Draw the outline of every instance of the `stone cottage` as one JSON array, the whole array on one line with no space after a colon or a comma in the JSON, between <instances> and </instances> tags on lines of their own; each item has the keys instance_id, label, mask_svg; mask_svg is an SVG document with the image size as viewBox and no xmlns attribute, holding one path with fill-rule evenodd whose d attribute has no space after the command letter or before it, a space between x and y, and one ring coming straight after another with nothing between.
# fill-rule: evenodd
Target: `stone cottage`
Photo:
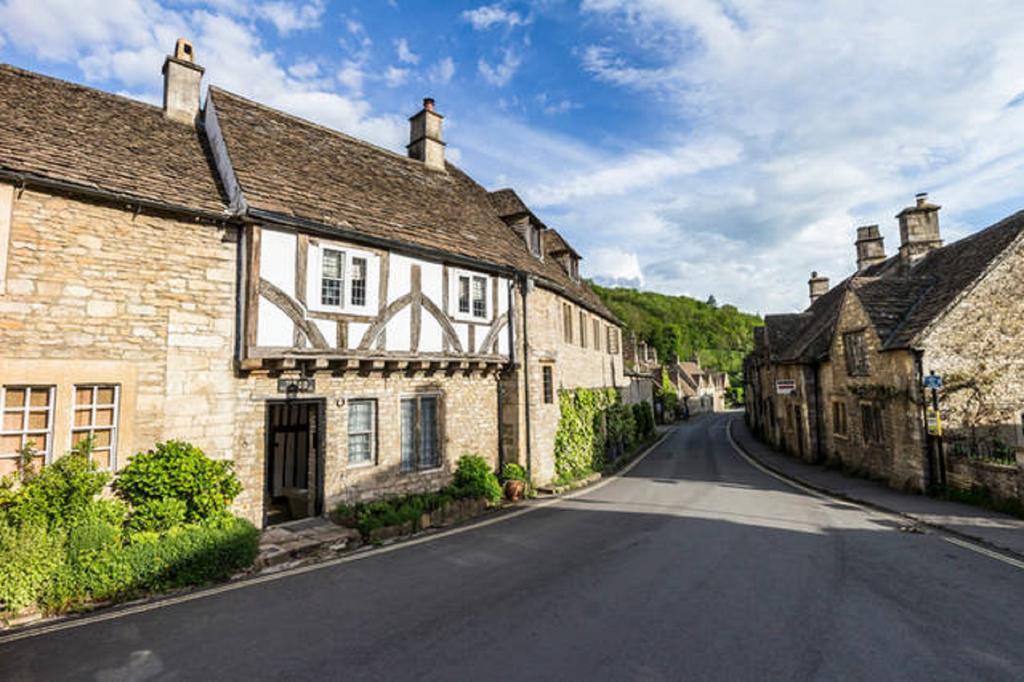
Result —
<instances>
[{"instance_id":1,"label":"stone cottage","mask_svg":"<svg viewBox=\"0 0 1024 682\"><path fill-rule=\"evenodd\" d=\"M187 41L180 40L164 64L165 104L155 107L5 66L0 68L0 405L0 475L12 468L16 451L31 440L45 463L87 434L96 437L98 463L114 470L158 440L182 438L234 463L245 487L237 510L260 524L320 514L337 502L440 487L462 454L478 453L497 467L502 461L537 462L533 477L542 482L550 465L550 392L560 385L615 385L622 370L618 323L578 276L578 255L536 234L534 243L515 234L519 217L497 210L493 196L445 159L441 116L430 99L410 121L408 156L399 155L213 87L201 107L202 72Z\"/></svg>"},{"instance_id":2,"label":"stone cottage","mask_svg":"<svg viewBox=\"0 0 1024 682\"><path fill-rule=\"evenodd\" d=\"M1012 452L1024 439L1021 420L1024 392L1016 349L1024 342L1024 291L1016 275L1024 265L1024 213L1019 213L959 241L943 246L939 225L939 207L920 194L915 203L898 214L900 241L898 253L887 258L878 225L859 227L856 246L858 271L834 288L814 272L809 282L811 305L804 313L765 317L765 326L755 334L755 350L746 360L747 420L765 440L811 461L831 461L902 488L918 490L948 481L966 487L981 485L1018 494L1018 471ZM943 386L935 395L940 409L931 410L933 395L923 385L932 374ZM992 462L1005 462L1003 474L990 472Z\"/></svg>"}]
</instances>

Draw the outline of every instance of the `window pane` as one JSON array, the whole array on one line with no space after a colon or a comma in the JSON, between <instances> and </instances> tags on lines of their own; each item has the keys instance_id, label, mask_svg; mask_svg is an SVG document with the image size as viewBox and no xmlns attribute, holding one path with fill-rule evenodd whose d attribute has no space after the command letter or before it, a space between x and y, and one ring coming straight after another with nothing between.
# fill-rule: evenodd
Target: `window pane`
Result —
<instances>
[{"instance_id":1,"label":"window pane","mask_svg":"<svg viewBox=\"0 0 1024 682\"><path fill-rule=\"evenodd\" d=\"M21 431L23 424L23 416L24 412L8 412L4 413L2 431Z\"/></svg>"},{"instance_id":2,"label":"window pane","mask_svg":"<svg viewBox=\"0 0 1024 682\"><path fill-rule=\"evenodd\" d=\"M32 388L30 391L30 405L33 407L48 407L50 400L50 392L48 388Z\"/></svg>"},{"instance_id":3,"label":"window pane","mask_svg":"<svg viewBox=\"0 0 1024 682\"><path fill-rule=\"evenodd\" d=\"M322 253L321 286L321 305L340 306L342 302L342 286L344 271L343 252L325 249Z\"/></svg>"},{"instance_id":4,"label":"window pane","mask_svg":"<svg viewBox=\"0 0 1024 682\"><path fill-rule=\"evenodd\" d=\"M321 300L322 305L328 305L335 306L340 305L341 297L341 280L333 280L325 279L322 281Z\"/></svg>"},{"instance_id":5,"label":"window pane","mask_svg":"<svg viewBox=\"0 0 1024 682\"><path fill-rule=\"evenodd\" d=\"M4 457L0 459L0 478L7 476L17 474L17 459L12 457Z\"/></svg>"},{"instance_id":6,"label":"window pane","mask_svg":"<svg viewBox=\"0 0 1024 682\"><path fill-rule=\"evenodd\" d=\"M459 284L459 290L458 309L460 313L470 313L470 282L468 277L459 277L458 286Z\"/></svg>"},{"instance_id":7,"label":"window pane","mask_svg":"<svg viewBox=\"0 0 1024 682\"><path fill-rule=\"evenodd\" d=\"M97 390L97 396L96 405L114 405L114 388L109 386L104 387L99 387Z\"/></svg>"},{"instance_id":8,"label":"window pane","mask_svg":"<svg viewBox=\"0 0 1024 682\"><path fill-rule=\"evenodd\" d=\"M343 275L343 266L342 253L338 251L328 250L324 250L322 262L322 274L323 278L340 279Z\"/></svg>"},{"instance_id":9,"label":"window pane","mask_svg":"<svg viewBox=\"0 0 1024 682\"><path fill-rule=\"evenodd\" d=\"M90 425L91 419L91 409L86 409L84 410L76 410L75 413L74 423L76 427L85 427Z\"/></svg>"},{"instance_id":10,"label":"window pane","mask_svg":"<svg viewBox=\"0 0 1024 682\"><path fill-rule=\"evenodd\" d=\"M412 470L415 466L415 436L416 402L414 399L403 399L401 402L401 470Z\"/></svg>"},{"instance_id":11,"label":"window pane","mask_svg":"<svg viewBox=\"0 0 1024 682\"><path fill-rule=\"evenodd\" d=\"M5 391L5 408L22 407L25 405L26 389L10 389L10 388Z\"/></svg>"},{"instance_id":12,"label":"window pane","mask_svg":"<svg viewBox=\"0 0 1024 682\"><path fill-rule=\"evenodd\" d=\"M72 432L71 444L73 448L83 441L89 438L90 434L88 431L81 431L77 432Z\"/></svg>"},{"instance_id":13,"label":"window pane","mask_svg":"<svg viewBox=\"0 0 1024 682\"><path fill-rule=\"evenodd\" d=\"M349 435L349 453L348 451L349 462L357 463L362 462L367 462L371 460L370 435L368 434Z\"/></svg>"},{"instance_id":14,"label":"window pane","mask_svg":"<svg viewBox=\"0 0 1024 682\"><path fill-rule=\"evenodd\" d=\"M90 386L89 388L77 388L75 394L75 404L80 406L92 404L92 390Z\"/></svg>"},{"instance_id":15,"label":"window pane","mask_svg":"<svg viewBox=\"0 0 1024 682\"><path fill-rule=\"evenodd\" d=\"M3 436L0 436L0 455L11 455L16 453L20 449L22 444L20 435L7 435Z\"/></svg>"},{"instance_id":16,"label":"window pane","mask_svg":"<svg viewBox=\"0 0 1024 682\"><path fill-rule=\"evenodd\" d=\"M94 443L96 448L106 448L110 446L112 441L112 435L110 430L104 429L102 430L96 430L94 433L95 439Z\"/></svg>"},{"instance_id":17,"label":"window pane","mask_svg":"<svg viewBox=\"0 0 1024 682\"><path fill-rule=\"evenodd\" d=\"M104 450L94 450L91 454L91 460L97 464L100 468L109 469L111 466L111 454L109 449Z\"/></svg>"},{"instance_id":18,"label":"window pane","mask_svg":"<svg viewBox=\"0 0 1024 682\"><path fill-rule=\"evenodd\" d=\"M438 433L437 415L437 398L425 397L420 400L421 457L420 468L431 468L439 465L437 437Z\"/></svg>"},{"instance_id":19,"label":"window pane","mask_svg":"<svg viewBox=\"0 0 1024 682\"><path fill-rule=\"evenodd\" d=\"M366 304L366 258L353 258L351 265L351 302L353 305L362 306Z\"/></svg>"},{"instance_id":20,"label":"window pane","mask_svg":"<svg viewBox=\"0 0 1024 682\"><path fill-rule=\"evenodd\" d=\"M372 404L368 401L352 401L350 404L349 419L349 432L366 432L371 430L372 426Z\"/></svg>"},{"instance_id":21,"label":"window pane","mask_svg":"<svg viewBox=\"0 0 1024 682\"><path fill-rule=\"evenodd\" d=\"M113 418L114 412L113 408L101 408L96 410L95 425L100 426L109 426L113 425Z\"/></svg>"},{"instance_id":22,"label":"window pane","mask_svg":"<svg viewBox=\"0 0 1024 682\"><path fill-rule=\"evenodd\" d=\"M473 316L482 318L486 317L486 279L483 277L473 277L473 290L472 295L473 301Z\"/></svg>"},{"instance_id":23,"label":"window pane","mask_svg":"<svg viewBox=\"0 0 1024 682\"><path fill-rule=\"evenodd\" d=\"M34 434L26 437L26 441L33 441L33 446L38 452L43 453L48 452L50 443L48 435L44 434Z\"/></svg>"},{"instance_id":24,"label":"window pane","mask_svg":"<svg viewBox=\"0 0 1024 682\"><path fill-rule=\"evenodd\" d=\"M49 412L30 412L28 420L28 429L34 431L40 431L47 430L49 426Z\"/></svg>"}]
</instances>

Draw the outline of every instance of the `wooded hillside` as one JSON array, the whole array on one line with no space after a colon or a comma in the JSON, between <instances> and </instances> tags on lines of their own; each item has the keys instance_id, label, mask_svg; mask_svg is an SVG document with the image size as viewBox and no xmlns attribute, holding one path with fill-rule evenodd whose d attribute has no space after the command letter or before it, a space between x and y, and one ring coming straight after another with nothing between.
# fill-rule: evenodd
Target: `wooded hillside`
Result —
<instances>
[{"instance_id":1,"label":"wooded hillside","mask_svg":"<svg viewBox=\"0 0 1024 682\"><path fill-rule=\"evenodd\" d=\"M715 306L713 299L706 303L684 296L670 296L652 292L643 292L627 288L609 288L593 285L594 289L609 307L625 324L628 328L657 349L659 360L664 362L676 358L687 360L698 354L703 367L729 372L732 386L742 386L742 359L752 348L752 328L763 323L760 317L742 312L732 305Z\"/></svg>"}]
</instances>

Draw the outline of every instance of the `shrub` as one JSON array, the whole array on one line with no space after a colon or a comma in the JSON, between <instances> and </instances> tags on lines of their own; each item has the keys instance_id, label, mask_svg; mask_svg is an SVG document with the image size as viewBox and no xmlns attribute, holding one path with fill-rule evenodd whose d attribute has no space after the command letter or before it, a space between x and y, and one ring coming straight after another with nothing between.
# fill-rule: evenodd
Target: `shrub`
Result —
<instances>
[{"instance_id":1,"label":"shrub","mask_svg":"<svg viewBox=\"0 0 1024 682\"><path fill-rule=\"evenodd\" d=\"M137 507L133 509L128 522L129 528L132 532L148 531L163 532L185 523L189 508L184 500L173 498L167 498L146 500Z\"/></svg>"},{"instance_id":2,"label":"shrub","mask_svg":"<svg viewBox=\"0 0 1024 682\"><path fill-rule=\"evenodd\" d=\"M180 509L168 499L180 500L185 506L184 521L194 523L220 514L241 491L241 486L233 470L232 463L210 459L198 448L186 442L173 440L157 444L154 450L136 454L120 473L114 487L118 495L132 506L133 514L139 513L142 518L133 524L144 528L151 525L155 530L177 518Z\"/></svg>"},{"instance_id":3,"label":"shrub","mask_svg":"<svg viewBox=\"0 0 1024 682\"><path fill-rule=\"evenodd\" d=\"M632 408L637 428L637 435L641 438L645 438L653 434L655 430L655 425L653 411L650 403L645 401L633 405Z\"/></svg>"},{"instance_id":4,"label":"shrub","mask_svg":"<svg viewBox=\"0 0 1024 682\"><path fill-rule=\"evenodd\" d=\"M508 462L503 465L501 480L506 481L513 480L527 482L527 473L524 467L514 462Z\"/></svg>"},{"instance_id":5,"label":"shrub","mask_svg":"<svg viewBox=\"0 0 1024 682\"><path fill-rule=\"evenodd\" d=\"M17 611L39 601L64 561L64 532L58 528L50 529L41 519L35 519L19 525L0 523L0 610Z\"/></svg>"},{"instance_id":6,"label":"shrub","mask_svg":"<svg viewBox=\"0 0 1024 682\"><path fill-rule=\"evenodd\" d=\"M492 503L498 503L502 497L502 489L497 477L491 469L489 464L482 457L475 455L463 455L458 461L452 486L452 490L457 497L485 498Z\"/></svg>"},{"instance_id":7,"label":"shrub","mask_svg":"<svg viewBox=\"0 0 1024 682\"><path fill-rule=\"evenodd\" d=\"M40 522L49 527L68 527L76 519L87 515L89 507L96 503L96 498L111 477L108 473L99 471L98 467L91 459L91 441L80 442L70 453L43 467L40 472L27 474L21 486L5 502L6 515L17 524Z\"/></svg>"}]
</instances>

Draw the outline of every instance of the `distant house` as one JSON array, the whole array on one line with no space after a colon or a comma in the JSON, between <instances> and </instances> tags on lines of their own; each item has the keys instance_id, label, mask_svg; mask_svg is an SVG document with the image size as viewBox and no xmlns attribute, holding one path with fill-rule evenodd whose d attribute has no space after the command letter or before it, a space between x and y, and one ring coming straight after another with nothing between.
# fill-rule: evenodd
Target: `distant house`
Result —
<instances>
[{"instance_id":1,"label":"distant house","mask_svg":"<svg viewBox=\"0 0 1024 682\"><path fill-rule=\"evenodd\" d=\"M920 490L944 480L964 486L982 485L1019 496L1018 471L1011 452L1021 443L1024 385L1020 381L1018 349L1024 342L1024 286L1019 275L1024 265L1024 213L1019 213L975 234L943 247L939 229L938 207L919 194L916 203L898 214L901 241L898 254L886 257L878 225L858 228L857 272L830 290L828 280L813 273L809 282L811 306L803 313L766 316L764 328L755 331L755 350L745 361L747 422L766 440L809 461L830 461L889 482L893 486ZM933 394L922 385L933 372L943 383L937 416L931 409ZM1005 470L990 462L1007 461ZM939 441L938 420L944 425Z\"/></svg>"}]
</instances>

